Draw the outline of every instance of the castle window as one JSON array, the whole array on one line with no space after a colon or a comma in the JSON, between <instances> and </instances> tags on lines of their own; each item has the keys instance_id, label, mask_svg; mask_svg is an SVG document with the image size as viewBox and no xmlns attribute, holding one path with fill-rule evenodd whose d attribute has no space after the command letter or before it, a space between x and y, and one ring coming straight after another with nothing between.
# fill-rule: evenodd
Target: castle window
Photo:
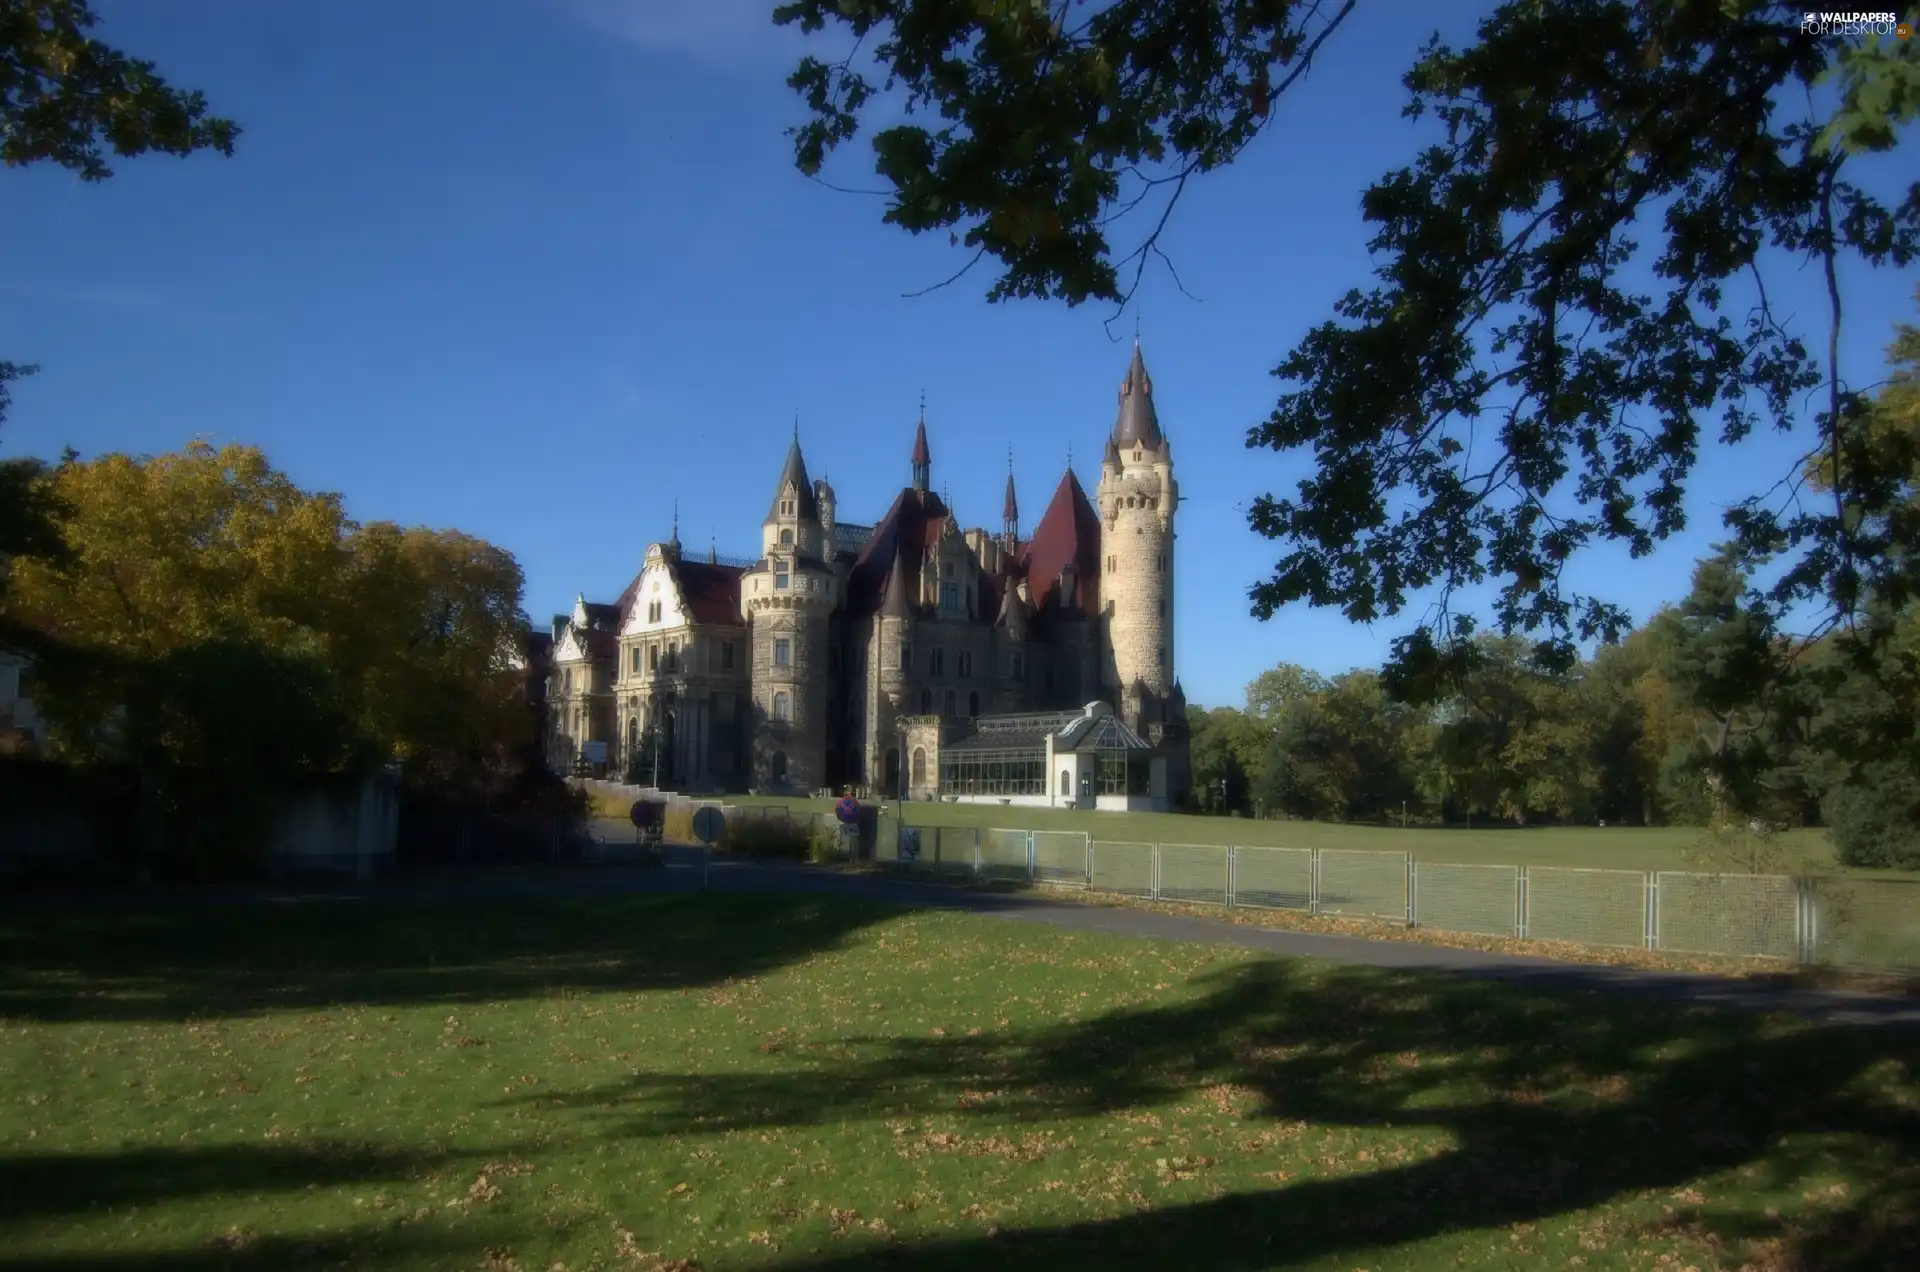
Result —
<instances>
[{"instance_id":1,"label":"castle window","mask_svg":"<svg viewBox=\"0 0 1920 1272\"><path fill-rule=\"evenodd\" d=\"M776 565L774 584L776 590L787 590L790 586L790 576L785 564L781 562Z\"/></svg>"},{"instance_id":2,"label":"castle window","mask_svg":"<svg viewBox=\"0 0 1920 1272\"><path fill-rule=\"evenodd\" d=\"M1165 567L1165 557L1163 553L1156 555L1156 573L1164 573Z\"/></svg>"},{"instance_id":3,"label":"castle window","mask_svg":"<svg viewBox=\"0 0 1920 1272\"><path fill-rule=\"evenodd\" d=\"M911 669L911 653L910 646L904 642L899 645L899 670L908 673Z\"/></svg>"},{"instance_id":4,"label":"castle window","mask_svg":"<svg viewBox=\"0 0 1920 1272\"><path fill-rule=\"evenodd\" d=\"M951 579L954 575L954 565L952 561L948 560L943 560L941 564L941 577Z\"/></svg>"},{"instance_id":5,"label":"castle window","mask_svg":"<svg viewBox=\"0 0 1920 1272\"><path fill-rule=\"evenodd\" d=\"M958 604L958 590L956 584L949 582L943 582L940 586L940 605L944 608L955 608Z\"/></svg>"},{"instance_id":6,"label":"castle window","mask_svg":"<svg viewBox=\"0 0 1920 1272\"><path fill-rule=\"evenodd\" d=\"M571 694L572 690L572 673L571 669L566 669L563 674L563 693Z\"/></svg>"},{"instance_id":7,"label":"castle window","mask_svg":"<svg viewBox=\"0 0 1920 1272\"><path fill-rule=\"evenodd\" d=\"M722 643L720 647L721 659L721 670L726 671L732 671L734 666L734 644L730 640Z\"/></svg>"},{"instance_id":8,"label":"castle window","mask_svg":"<svg viewBox=\"0 0 1920 1272\"><path fill-rule=\"evenodd\" d=\"M969 693L969 719L978 719L980 712L980 697L977 691Z\"/></svg>"},{"instance_id":9,"label":"castle window","mask_svg":"<svg viewBox=\"0 0 1920 1272\"><path fill-rule=\"evenodd\" d=\"M1167 651L1165 646L1159 646L1157 652L1157 658L1158 666L1163 669L1167 666Z\"/></svg>"},{"instance_id":10,"label":"castle window","mask_svg":"<svg viewBox=\"0 0 1920 1272\"><path fill-rule=\"evenodd\" d=\"M791 717L791 701L788 693L781 691L774 694L772 698L771 713L773 719L777 721L788 721Z\"/></svg>"},{"instance_id":11,"label":"castle window","mask_svg":"<svg viewBox=\"0 0 1920 1272\"><path fill-rule=\"evenodd\" d=\"M789 500L783 500L781 504L781 516L794 516L795 501Z\"/></svg>"},{"instance_id":12,"label":"castle window","mask_svg":"<svg viewBox=\"0 0 1920 1272\"><path fill-rule=\"evenodd\" d=\"M956 692L949 688L944 694L942 715L947 718L953 718L956 714Z\"/></svg>"},{"instance_id":13,"label":"castle window","mask_svg":"<svg viewBox=\"0 0 1920 1272\"><path fill-rule=\"evenodd\" d=\"M938 647L928 650L928 674L934 676L943 675L944 667L944 650Z\"/></svg>"},{"instance_id":14,"label":"castle window","mask_svg":"<svg viewBox=\"0 0 1920 1272\"><path fill-rule=\"evenodd\" d=\"M1157 616L1164 619L1166 615L1166 604L1164 599L1157 601Z\"/></svg>"},{"instance_id":15,"label":"castle window","mask_svg":"<svg viewBox=\"0 0 1920 1272\"><path fill-rule=\"evenodd\" d=\"M659 649L658 645L650 644L648 647L648 671L658 671L659 667Z\"/></svg>"},{"instance_id":16,"label":"castle window","mask_svg":"<svg viewBox=\"0 0 1920 1272\"><path fill-rule=\"evenodd\" d=\"M779 542L784 546L791 546L794 542L794 531L790 528L781 528L779 535Z\"/></svg>"},{"instance_id":17,"label":"castle window","mask_svg":"<svg viewBox=\"0 0 1920 1272\"><path fill-rule=\"evenodd\" d=\"M931 715L933 711L933 698L931 689L922 689L920 700L920 715Z\"/></svg>"},{"instance_id":18,"label":"castle window","mask_svg":"<svg viewBox=\"0 0 1920 1272\"><path fill-rule=\"evenodd\" d=\"M1067 769L1061 769L1059 776L1059 796L1071 796L1071 772Z\"/></svg>"},{"instance_id":19,"label":"castle window","mask_svg":"<svg viewBox=\"0 0 1920 1272\"><path fill-rule=\"evenodd\" d=\"M915 748L912 754L911 769L911 779L914 785L923 786L926 781L926 754L924 748Z\"/></svg>"},{"instance_id":20,"label":"castle window","mask_svg":"<svg viewBox=\"0 0 1920 1272\"><path fill-rule=\"evenodd\" d=\"M773 650L773 659L775 667L788 667L791 662L791 641L786 638L778 638L774 641Z\"/></svg>"},{"instance_id":21,"label":"castle window","mask_svg":"<svg viewBox=\"0 0 1920 1272\"><path fill-rule=\"evenodd\" d=\"M958 653L958 674L964 679L972 676L972 666L971 651L963 650Z\"/></svg>"},{"instance_id":22,"label":"castle window","mask_svg":"<svg viewBox=\"0 0 1920 1272\"><path fill-rule=\"evenodd\" d=\"M666 668L670 673L679 670L679 662L680 648L677 641L669 643L666 653Z\"/></svg>"},{"instance_id":23,"label":"castle window","mask_svg":"<svg viewBox=\"0 0 1920 1272\"><path fill-rule=\"evenodd\" d=\"M784 782L788 772L788 759L785 751L775 751L771 759L771 771L774 781Z\"/></svg>"},{"instance_id":24,"label":"castle window","mask_svg":"<svg viewBox=\"0 0 1920 1272\"><path fill-rule=\"evenodd\" d=\"M631 649L630 670L635 673L642 672L642 652L641 647L635 646Z\"/></svg>"}]
</instances>

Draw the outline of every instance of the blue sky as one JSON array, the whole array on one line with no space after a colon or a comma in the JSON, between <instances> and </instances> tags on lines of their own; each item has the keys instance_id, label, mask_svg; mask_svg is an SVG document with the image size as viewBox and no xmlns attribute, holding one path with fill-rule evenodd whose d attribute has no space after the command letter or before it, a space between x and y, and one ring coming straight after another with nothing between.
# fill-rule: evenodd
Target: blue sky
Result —
<instances>
[{"instance_id":1,"label":"blue sky","mask_svg":"<svg viewBox=\"0 0 1920 1272\"><path fill-rule=\"evenodd\" d=\"M962 263L945 244L881 226L878 200L828 191L795 173L783 131L802 111L783 81L799 42L766 23L772 0L339 0L319 7L223 0L99 0L104 37L197 89L247 129L234 159L147 157L95 187L48 168L6 172L0 226L11 248L0 313L0 356L41 363L0 439L6 453L166 452L198 436L257 444L304 485L343 492L353 516L460 528L511 548L524 566L535 620L568 607L577 592L611 600L680 506L688 545L749 554L796 414L811 471L831 476L846 519L873 520L905 481L918 396L925 390L936 481L970 522L996 525L1009 445L1029 525L1072 458L1091 486L1134 325L1099 306L983 303L984 278L909 300ZM1366 629L1302 608L1256 623L1244 596L1277 557L1243 520L1252 496L1291 487L1304 461L1242 446L1276 396L1270 370L1346 289L1368 283L1359 192L1416 150L1398 79L1432 29L1463 38L1485 6L1384 0L1363 6L1241 164L1191 187L1164 241L1191 299L1159 271L1140 290L1144 344L1181 485L1176 664L1193 702L1238 702L1247 679L1282 660L1333 672L1375 662L1416 613ZM1715 537L1716 507L1780 470L1790 445L1772 439L1702 463L1688 536L1646 564L1596 556L1579 578L1644 613L1683 590L1691 560ZM1893 320L1911 317L1912 278L1852 277L1845 357L1856 378L1875 379ZM1816 278L1804 271L1775 282L1775 304L1810 320L1821 312Z\"/></svg>"}]
</instances>

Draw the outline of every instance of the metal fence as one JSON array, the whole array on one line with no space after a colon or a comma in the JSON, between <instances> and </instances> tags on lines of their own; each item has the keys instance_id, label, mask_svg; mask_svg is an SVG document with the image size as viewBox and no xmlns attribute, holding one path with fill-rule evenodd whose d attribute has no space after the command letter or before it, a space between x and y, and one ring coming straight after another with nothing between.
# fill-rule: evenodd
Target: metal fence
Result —
<instances>
[{"instance_id":1,"label":"metal fence","mask_svg":"<svg viewBox=\"0 0 1920 1272\"><path fill-rule=\"evenodd\" d=\"M1711 874L1424 862L1404 853L1100 841L1080 832L905 826L890 816L882 821L878 858L902 867L948 875L1017 880L1163 901L1283 909L1316 915L1355 917L1462 933L1696 954L1762 958L1880 970L1920 971L1920 880Z\"/></svg>"}]
</instances>

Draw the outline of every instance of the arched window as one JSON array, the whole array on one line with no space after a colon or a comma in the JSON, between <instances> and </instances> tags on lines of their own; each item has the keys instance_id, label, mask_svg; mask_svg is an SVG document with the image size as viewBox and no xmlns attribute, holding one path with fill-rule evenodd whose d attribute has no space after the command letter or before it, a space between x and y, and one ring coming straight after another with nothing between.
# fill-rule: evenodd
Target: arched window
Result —
<instances>
[{"instance_id":1,"label":"arched window","mask_svg":"<svg viewBox=\"0 0 1920 1272\"><path fill-rule=\"evenodd\" d=\"M779 535L779 542L784 546L791 546L794 542L794 531L790 528L781 528Z\"/></svg>"},{"instance_id":2,"label":"arched window","mask_svg":"<svg viewBox=\"0 0 1920 1272\"><path fill-rule=\"evenodd\" d=\"M933 710L933 698L931 689L922 689L921 694L920 711L921 715L931 715Z\"/></svg>"},{"instance_id":3,"label":"arched window","mask_svg":"<svg viewBox=\"0 0 1920 1272\"><path fill-rule=\"evenodd\" d=\"M773 694L771 711L773 720L784 721L790 720L791 716L790 696L786 691L780 691Z\"/></svg>"},{"instance_id":4,"label":"arched window","mask_svg":"<svg viewBox=\"0 0 1920 1272\"><path fill-rule=\"evenodd\" d=\"M956 694L954 690L949 689L944 692L943 707L943 716L950 719L956 715Z\"/></svg>"},{"instance_id":5,"label":"arched window","mask_svg":"<svg viewBox=\"0 0 1920 1272\"><path fill-rule=\"evenodd\" d=\"M1059 778L1059 795L1064 796L1071 796L1071 775L1070 770L1062 769Z\"/></svg>"},{"instance_id":6,"label":"arched window","mask_svg":"<svg viewBox=\"0 0 1920 1272\"><path fill-rule=\"evenodd\" d=\"M570 694L572 691L572 672L570 668L563 671L563 693Z\"/></svg>"},{"instance_id":7,"label":"arched window","mask_svg":"<svg viewBox=\"0 0 1920 1272\"><path fill-rule=\"evenodd\" d=\"M912 782L914 786L924 786L926 779L926 754L924 748L915 748L912 754L911 766Z\"/></svg>"},{"instance_id":8,"label":"arched window","mask_svg":"<svg viewBox=\"0 0 1920 1272\"><path fill-rule=\"evenodd\" d=\"M980 700L978 692L974 691L969 693L969 718L977 719L980 713Z\"/></svg>"},{"instance_id":9,"label":"arched window","mask_svg":"<svg viewBox=\"0 0 1920 1272\"><path fill-rule=\"evenodd\" d=\"M638 747L640 736L640 724L637 717L630 717L628 729L628 745L631 750Z\"/></svg>"},{"instance_id":10,"label":"arched window","mask_svg":"<svg viewBox=\"0 0 1920 1272\"><path fill-rule=\"evenodd\" d=\"M788 771L788 760L785 751L776 750L771 757L771 771L774 781L785 781Z\"/></svg>"}]
</instances>

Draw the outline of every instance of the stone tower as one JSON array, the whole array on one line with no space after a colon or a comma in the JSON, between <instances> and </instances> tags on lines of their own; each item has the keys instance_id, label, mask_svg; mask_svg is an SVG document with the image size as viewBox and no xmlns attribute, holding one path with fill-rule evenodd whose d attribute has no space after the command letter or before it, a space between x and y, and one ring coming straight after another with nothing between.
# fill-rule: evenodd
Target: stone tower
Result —
<instances>
[{"instance_id":1,"label":"stone tower","mask_svg":"<svg viewBox=\"0 0 1920 1272\"><path fill-rule=\"evenodd\" d=\"M1108 650L1106 676L1122 718L1138 730L1163 722L1174 691L1174 521L1179 495L1173 472L1170 448L1157 419L1152 384L1137 340L1120 394L1116 424L1105 448L1096 500L1102 522L1103 556L1100 595L1106 613Z\"/></svg>"},{"instance_id":2,"label":"stone tower","mask_svg":"<svg viewBox=\"0 0 1920 1272\"><path fill-rule=\"evenodd\" d=\"M828 671L829 616L837 603L839 580L825 560L827 534L820 497L827 490L809 481L796 429L763 526L763 555L759 563L741 577L741 608L750 629L754 728L751 764L755 787L814 789L824 784Z\"/></svg>"}]
</instances>

